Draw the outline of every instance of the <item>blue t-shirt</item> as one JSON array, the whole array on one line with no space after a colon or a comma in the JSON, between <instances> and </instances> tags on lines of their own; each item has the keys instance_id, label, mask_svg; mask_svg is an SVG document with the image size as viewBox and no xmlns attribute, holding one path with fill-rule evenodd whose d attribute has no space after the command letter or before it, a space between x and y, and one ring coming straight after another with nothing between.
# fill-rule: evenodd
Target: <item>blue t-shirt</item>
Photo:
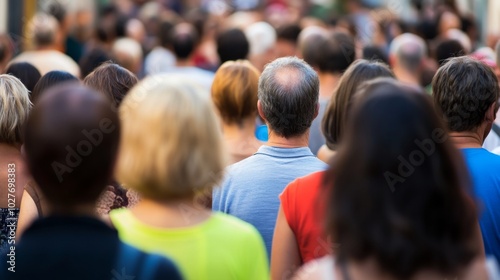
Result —
<instances>
[{"instance_id":1,"label":"blue t-shirt","mask_svg":"<svg viewBox=\"0 0 500 280\"><path fill-rule=\"evenodd\" d=\"M480 224L486 255L494 255L498 261L500 258L500 156L492 153L483 148L467 148L462 150L464 157L474 184L474 191L477 200L480 213Z\"/></svg>"},{"instance_id":2,"label":"blue t-shirt","mask_svg":"<svg viewBox=\"0 0 500 280\"><path fill-rule=\"evenodd\" d=\"M289 183L295 179L327 168L326 164L315 157L308 147L294 148L280 148L262 145L254 155L227 168L222 187L214 189L212 209L223 212L237 217L255 226L263 237L269 255L270 255L274 229L278 211L280 204L279 195Z\"/></svg>"}]
</instances>

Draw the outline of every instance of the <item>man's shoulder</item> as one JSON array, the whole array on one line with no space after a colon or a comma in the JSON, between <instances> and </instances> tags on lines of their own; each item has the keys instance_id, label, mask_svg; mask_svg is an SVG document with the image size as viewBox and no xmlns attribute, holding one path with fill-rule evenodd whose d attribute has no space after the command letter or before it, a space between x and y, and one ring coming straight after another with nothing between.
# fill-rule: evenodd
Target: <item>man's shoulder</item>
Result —
<instances>
[{"instance_id":1,"label":"man's shoulder","mask_svg":"<svg viewBox=\"0 0 500 280\"><path fill-rule=\"evenodd\" d=\"M486 162L500 165L500 155L498 155L487 150L483 148L463 148L465 149L461 149L465 159L470 162L477 162L484 163Z\"/></svg>"}]
</instances>

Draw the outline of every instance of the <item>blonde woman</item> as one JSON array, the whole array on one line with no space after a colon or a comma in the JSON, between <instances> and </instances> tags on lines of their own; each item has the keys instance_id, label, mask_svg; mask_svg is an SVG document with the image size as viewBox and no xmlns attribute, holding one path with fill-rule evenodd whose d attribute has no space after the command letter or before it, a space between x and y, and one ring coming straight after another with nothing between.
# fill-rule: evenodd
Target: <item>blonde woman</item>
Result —
<instances>
[{"instance_id":1,"label":"blonde woman","mask_svg":"<svg viewBox=\"0 0 500 280\"><path fill-rule=\"evenodd\" d=\"M257 109L257 102L258 82L260 73L248 60L226 61L218 70L215 75L211 90L212 98L222 122L224 142L226 149L229 151L231 164L242 160L254 154L262 144L255 136Z\"/></svg>"},{"instance_id":2,"label":"blonde woman","mask_svg":"<svg viewBox=\"0 0 500 280\"><path fill-rule=\"evenodd\" d=\"M120 115L122 123L122 141L117 170L117 179L140 194L142 200L132 209L119 209L111 211L110 217L122 240L147 252L155 252L171 257L179 266L186 279L268 279L268 263L262 238L254 227L236 218L220 213L211 211L196 203L197 195L208 192L220 181L225 164L222 139L215 112L208 96L190 80L169 78L168 74L149 77L137 84L125 98L120 108Z\"/></svg>"},{"instance_id":3,"label":"blonde woman","mask_svg":"<svg viewBox=\"0 0 500 280\"><path fill-rule=\"evenodd\" d=\"M30 177L21 154L21 148L22 142L21 135L22 128L27 118L32 105L29 99L29 94L27 89L19 79L10 75L4 74L0 76L0 222L0 250L13 245L15 233L20 204L24 188L30 181Z\"/></svg>"}]
</instances>

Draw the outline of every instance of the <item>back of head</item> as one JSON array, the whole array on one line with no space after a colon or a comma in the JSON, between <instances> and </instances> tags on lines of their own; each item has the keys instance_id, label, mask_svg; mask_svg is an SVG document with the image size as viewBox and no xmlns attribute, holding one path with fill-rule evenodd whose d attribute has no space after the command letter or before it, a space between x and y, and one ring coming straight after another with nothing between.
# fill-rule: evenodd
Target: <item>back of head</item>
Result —
<instances>
[{"instance_id":1,"label":"back of head","mask_svg":"<svg viewBox=\"0 0 500 280\"><path fill-rule=\"evenodd\" d=\"M179 59L184 60L188 59L193 53L195 49L198 44L198 34L196 30L193 25L186 23L179 23L172 29L171 34L171 39L175 56Z\"/></svg>"},{"instance_id":2,"label":"back of head","mask_svg":"<svg viewBox=\"0 0 500 280\"><path fill-rule=\"evenodd\" d=\"M250 45L250 55L263 55L275 46L277 38L276 31L269 23L265 22L256 22L247 27L244 31Z\"/></svg>"},{"instance_id":3,"label":"back of head","mask_svg":"<svg viewBox=\"0 0 500 280\"><path fill-rule=\"evenodd\" d=\"M31 20L28 25L28 36L33 39L33 43L38 47L50 46L57 43L57 38L59 30L59 24L57 20L53 16L43 13L37 13Z\"/></svg>"},{"instance_id":4,"label":"back of head","mask_svg":"<svg viewBox=\"0 0 500 280\"><path fill-rule=\"evenodd\" d=\"M393 67L398 66L408 71L416 71L421 65L423 60L427 54L427 47L424 40L418 36L413 34L405 33L393 39L390 45L389 55Z\"/></svg>"},{"instance_id":5,"label":"back of head","mask_svg":"<svg viewBox=\"0 0 500 280\"><path fill-rule=\"evenodd\" d=\"M317 68L319 63L319 52L320 46L322 46L327 39L328 33L325 29L315 26L311 26L303 29L299 35L298 40L298 50L303 59L309 64L313 67Z\"/></svg>"},{"instance_id":6,"label":"back of head","mask_svg":"<svg viewBox=\"0 0 500 280\"><path fill-rule=\"evenodd\" d=\"M309 128L317 113L319 94L319 81L318 76L314 70L304 61L295 57L284 57L267 64L259 79L258 96L261 107L261 116L265 119L269 126L269 131L281 137L289 138L303 135Z\"/></svg>"},{"instance_id":7,"label":"back of head","mask_svg":"<svg viewBox=\"0 0 500 280\"><path fill-rule=\"evenodd\" d=\"M3 74L0 77L0 143L4 143L13 145L22 143L22 128L28 117L28 115L32 105L29 99L29 92L19 79L11 75Z\"/></svg>"},{"instance_id":8,"label":"back of head","mask_svg":"<svg viewBox=\"0 0 500 280\"><path fill-rule=\"evenodd\" d=\"M159 23L159 24L157 37L161 46L165 48L170 48L172 45L172 38L171 34L173 27L174 29L174 25L171 21L165 20ZM149 3L153 3L155 2L151 2Z\"/></svg>"},{"instance_id":9,"label":"back of head","mask_svg":"<svg viewBox=\"0 0 500 280\"><path fill-rule=\"evenodd\" d=\"M451 59L442 66L436 73L432 82L433 97L435 105L442 112L445 122L450 130L455 132L472 131L481 125L484 121L488 110L494 105L494 112L498 111L498 101L500 92L497 78L491 67L481 62L469 57L458 57Z\"/></svg>"},{"instance_id":10,"label":"back of head","mask_svg":"<svg viewBox=\"0 0 500 280\"><path fill-rule=\"evenodd\" d=\"M243 31L237 28L226 30L219 34L217 38L217 52L219 56L220 62L222 64L227 61L234 60L242 59L246 59L248 55L249 51L249 43Z\"/></svg>"},{"instance_id":11,"label":"back of head","mask_svg":"<svg viewBox=\"0 0 500 280\"><path fill-rule=\"evenodd\" d=\"M27 62L17 62L9 65L8 66L5 72L6 73L14 76L21 80L21 81L31 94L34 90L34 87L41 77L39 70L31 64Z\"/></svg>"},{"instance_id":12,"label":"back of head","mask_svg":"<svg viewBox=\"0 0 500 280\"><path fill-rule=\"evenodd\" d=\"M133 73L117 64L111 62L107 62L98 67L83 80L84 84L105 95L111 101L114 106L118 107L126 94L138 81L137 77Z\"/></svg>"},{"instance_id":13,"label":"back of head","mask_svg":"<svg viewBox=\"0 0 500 280\"><path fill-rule=\"evenodd\" d=\"M52 206L64 209L70 209L75 206L93 204L111 179L119 141L119 121L116 113L111 108L109 101L102 95L85 87L74 84L66 84L49 89L39 101L31 113L26 125L25 136L25 148L28 166L34 179L38 184L43 194Z\"/></svg>"},{"instance_id":14,"label":"back of head","mask_svg":"<svg viewBox=\"0 0 500 280\"><path fill-rule=\"evenodd\" d=\"M369 46L364 46L362 52L362 58L368 60L372 60L379 61L384 63L389 64L389 61L386 54L383 49L377 46L373 45L367 45Z\"/></svg>"},{"instance_id":15,"label":"back of head","mask_svg":"<svg viewBox=\"0 0 500 280\"><path fill-rule=\"evenodd\" d=\"M143 51L141 46L136 40L129 38L120 38L113 43L112 50L113 55L117 62L119 64L134 73L138 73L141 69L143 56Z\"/></svg>"},{"instance_id":16,"label":"back of head","mask_svg":"<svg viewBox=\"0 0 500 280\"><path fill-rule=\"evenodd\" d=\"M222 137L220 132L220 127L209 96L191 80L184 78L173 78L166 74L147 77L140 82L127 94L120 107L120 113L123 129L117 173L118 179L127 186L138 191L142 197L162 202L172 200L191 198L197 193L209 190L219 182L225 163L222 153Z\"/></svg>"},{"instance_id":17,"label":"back of head","mask_svg":"<svg viewBox=\"0 0 500 280\"><path fill-rule=\"evenodd\" d=\"M111 58L107 51L98 47L97 47L84 54L81 58L79 62L81 73L81 77L85 77L90 73L96 68L103 63L110 60Z\"/></svg>"},{"instance_id":18,"label":"back of head","mask_svg":"<svg viewBox=\"0 0 500 280\"><path fill-rule=\"evenodd\" d=\"M451 39L447 39L441 41L437 44L435 53L436 59L436 60L439 64L441 66L450 58L465 55L465 50L463 46L457 40Z\"/></svg>"},{"instance_id":19,"label":"back of head","mask_svg":"<svg viewBox=\"0 0 500 280\"><path fill-rule=\"evenodd\" d=\"M326 141L326 145L332 150L335 150L344 134L346 124L352 99L358 88L362 84L373 79L383 77L394 78L394 75L387 65L381 62L362 60L358 60L349 67L341 78L337 89L324 114L322 122L322 130Z\"/></svg>"},{"instance_id":20,"label":"back of head","mask_svg":"<svg viewBox=\"0 0 500 280\"><path fill-rule=\"evenodd\" d=\"M39 80L35 86L33 91L31 95L31 100L33 100L33 103L37 103L40 98L44 93L49 88L59 84L70 82L79 82L78 78L77 78L69 73L64 71L60 71L54 70L56 71L51 71L42 76Z\"/></svg>"},{"instance_id":21,"label":"back of head","mask_svg":"<svg viewBox=\"0 0 500 280\"><path fill-rule=\"evenodd\" d=\"M299 36L302 30L300 26L297 24L286 24L277 29L277 39L279 40L283 40L297 45Z\"/></svg>"},{"instance_id":22,"label":"back of head","mask_svg":"<svg viewBox=\"0 0 500 280\"><path fill-rule=\"evenodd\" d=\"M214 78L211 90L212 95L212 99L223 121L229 124L242 124L243 121L249 118L255 118L257 113L257 100L258 84L260 73L249 61L243 60L229 61L223 64L217 71Z\"/></svg>"},{"instance_id":23,"label":"back of head","mask_svg":"<svg viewBox=\"0 0 500 280\"><path fill-rule=\"evenodd\" d=\"M397 279L410 279L417 273L425 270L455 276L480 252L474 237L473 229L476 223L475 208L470 201L467 192L470 186L464 162L449 140L428 96L393 80L384 78L370 82L358 92L346 130L345 140L325 178L325 187L328 191L328 230L335 241L343 245L336 250L339 261L356 262L373 259L381 270Z\"/></svg>"},{"instance_id":24,"label":"back of head","mask_svg":"<svg viewBox=\"0 0 500 280\"><path fill-rule=\"evenodd\" d=\"M317 56L317 66L320 72L326 73L341 74L354 62L356 53L355 50L355 43L353 37L343 32L333 32L324 41L316 42L319 46Z\"/></svg>"}]
</instances>

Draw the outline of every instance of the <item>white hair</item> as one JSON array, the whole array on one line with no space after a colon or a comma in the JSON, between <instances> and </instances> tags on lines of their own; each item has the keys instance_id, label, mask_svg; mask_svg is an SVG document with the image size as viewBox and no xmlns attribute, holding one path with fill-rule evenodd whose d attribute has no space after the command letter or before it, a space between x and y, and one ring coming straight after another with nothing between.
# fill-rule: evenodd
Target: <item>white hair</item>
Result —
<instances>
[{"instance_id":1,"label":"white hair","mask_svg":"<svg viewBox=\"0 0 500 280\"><path fill-rule=\"evenodd\" d=\"M245 30L245 34L249 42L250 46L250 55L258 55L263 54L275 46L277 40L277 36L276 31L271 25L265 22L258 22L248 26Z\"/></svg>"},{"instance_id":2,"label":"white hair","mask_svg":"<svg viewBox=\"0 0 500 280\"><path fill-rule=\"evenodd\" d=\"M390 45L389 54L392 57L396 57L400 64L409 70L413 70L419 65L423 58L427 56L427 47L425 41L420 37L416 35L409 33L404 33L394 38Z\"/></svg>"}]
</instances>

